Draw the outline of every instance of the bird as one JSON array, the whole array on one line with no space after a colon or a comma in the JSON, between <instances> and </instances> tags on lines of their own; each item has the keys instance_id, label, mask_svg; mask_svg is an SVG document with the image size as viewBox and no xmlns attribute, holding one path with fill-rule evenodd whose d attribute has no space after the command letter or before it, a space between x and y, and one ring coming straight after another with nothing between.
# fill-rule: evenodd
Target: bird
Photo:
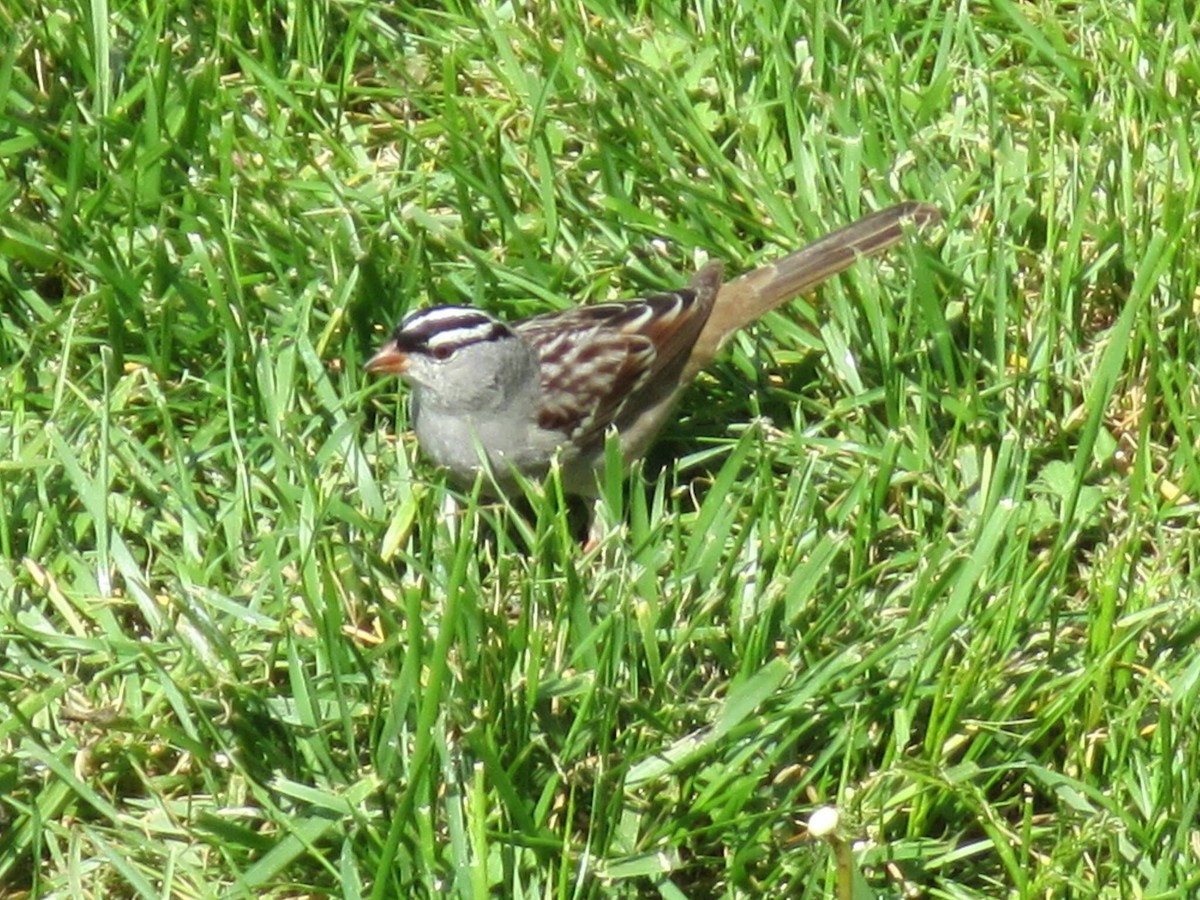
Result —
<instances>
[{"instance_id":1,"label":"bird","mask_svg":"<svg viewBox=\"0 0 1200 900\"><path fill-rule=\"evenodd\" d=\"M720 260L701 266L686 288L636 299L578 306L508 323L478 308L452 305L427 308L408 314L364 366L369 373L397 375L412 388L410 417L421 451L461 486L470 486L483 473L495 494L514 495L523 480L540 480L557 460L565 493L596 497L608 434L615 431L625 465L643 456L670 416L681 394L736 332L868 256L879 254L901 241L909 229L935 224L942 216L935 206L910 200L863 217L778 260L726 282Z\"/></svg>"}]
</instances>

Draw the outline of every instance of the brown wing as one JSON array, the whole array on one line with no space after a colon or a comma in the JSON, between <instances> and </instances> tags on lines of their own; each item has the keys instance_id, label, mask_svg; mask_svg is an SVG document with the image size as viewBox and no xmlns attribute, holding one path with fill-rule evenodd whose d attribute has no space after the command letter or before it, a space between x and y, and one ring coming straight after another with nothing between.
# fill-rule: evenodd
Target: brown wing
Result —
<instances>
[{"instance_id":1,"label":"brown wing","mask_svg":"<svg viewBox=\"0 0 1200 900\"><path fill-rule=\"evenodd\" d=\"M539 426L560 432L581 447L602 439L606 429L617 421L628 402L642 389L664 379L678 380L686 359L708 317L721 280L721 265L713 264L698 272L691 288L625 302L601 304L542 315L517 323L513 328L537 348L541 365L543 406L539 413Z\"/></svg>"}]
</instances>

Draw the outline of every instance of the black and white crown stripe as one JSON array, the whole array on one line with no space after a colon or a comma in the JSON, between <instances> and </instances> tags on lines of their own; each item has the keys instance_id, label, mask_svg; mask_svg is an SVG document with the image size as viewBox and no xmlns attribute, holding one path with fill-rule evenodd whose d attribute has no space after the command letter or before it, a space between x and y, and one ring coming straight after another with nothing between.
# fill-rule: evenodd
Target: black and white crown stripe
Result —
<instances>
[{"instance_id":1,"label":"black and white crown stripe","mask_svg":"<svg viewBox=\"0 0 1200 900\"><path fill-rule=\"evenodd\" d=\"M411 351L421 351L444 354L457 348L511 335L511 330L502 322L477 309L466 307L444 306L423 310L410 314L400 324L393 337L399 347Z\"/></svg>"},{"instance_id":2,"label":"black and white crown stripe","mask_svg":"<svg viewBox=\"0 0 1200 900\"><path fill-rule=\"evenodd\" d=\"M691 290L682 290L629 301L598 304L545 314L516 323L515 330L530 336L536 335L552 340L575 333L603 328L634 335L653 325L659 328L669 327L695 298ZM511 335L514 328L474 307L440 306L414 312L405 317L393 334L397 346L403 350L444 354L457 348Z\"/></svg>"}]
</instances>

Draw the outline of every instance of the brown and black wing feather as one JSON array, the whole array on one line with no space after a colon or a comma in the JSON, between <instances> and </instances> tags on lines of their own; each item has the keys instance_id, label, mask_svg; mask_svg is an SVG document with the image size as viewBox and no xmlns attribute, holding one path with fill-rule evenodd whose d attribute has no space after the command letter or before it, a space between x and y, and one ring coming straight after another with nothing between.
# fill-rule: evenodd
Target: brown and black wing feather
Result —
<instances>
[{"instance_id":1,"label":"brown and black wing feather","mask_svg":"<svg viewBox=\"0 0 1200 900\"><path fill-rule=\"evenodd\" d=\"M677 391L681 371L709 315L721 280L721 266L715 263L702 269L688 289L634 300L581 307L539 316L518 323L513 328L536 348L541 362L543 403L539 413L539 427L562 432L577 447L588 448L601 441L609 426L622 427L623 413L638 406L630 402L645 392Z\"/></svg>"}]
</instances>

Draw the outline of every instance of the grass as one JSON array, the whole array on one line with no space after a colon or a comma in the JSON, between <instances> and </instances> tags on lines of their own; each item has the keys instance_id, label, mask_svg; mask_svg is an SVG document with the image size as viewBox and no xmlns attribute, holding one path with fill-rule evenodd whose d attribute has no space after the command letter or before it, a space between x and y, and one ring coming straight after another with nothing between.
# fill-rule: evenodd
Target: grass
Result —
<instances>
[{"instance_id":1,"label":"grass","mask_svg":"<svg viewBox=\"0 0 1200 900\"><path fill-rule=\"evenodd\" d=\"M18 0L0 18L0 654L0 897L831 896L839 889L836 853L852 850L851 897L1184 897L1200 890L1200 697L1198 227L1196 14L1185 5L834 3L373 6L369 4L48 5ZM696 386L643 468L607 484L608 538L595 555L580 552L554 485L535 486L526 511L464 497L460 517L438 515L449 489L407 438L403 396L360 369L396 317L427 302L473 302L510 316L675 286L707 255L744 271L863 213L909 196L939 204L946 224L878 264L866 264L744 336ZM839 808L840 851L807 834L807 818L824 804Z\"/></svg>"}]
</instances>

